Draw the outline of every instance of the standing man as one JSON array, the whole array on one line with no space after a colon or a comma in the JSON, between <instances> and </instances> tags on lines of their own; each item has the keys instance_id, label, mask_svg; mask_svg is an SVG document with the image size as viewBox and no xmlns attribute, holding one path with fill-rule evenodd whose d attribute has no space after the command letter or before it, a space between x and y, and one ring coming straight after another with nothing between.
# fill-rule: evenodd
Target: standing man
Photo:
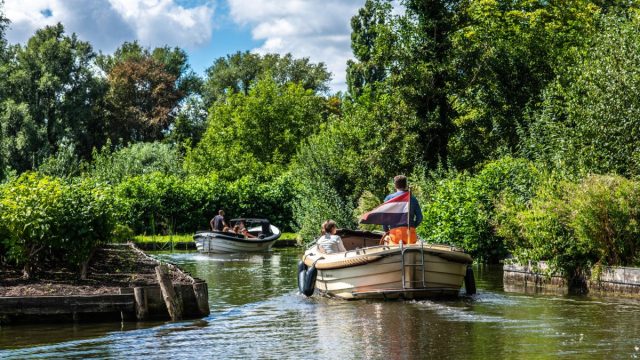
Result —
<instances>
[{"instance_id":1,"label":"standing man","mask_svg":"<svg viewBox=\"0 0 640 360\"><path fill-rule=\"evenodd\" d=\"M392 245L398 245L401 241L405 244L415 244L417 239L416 228L423 221L423 217L421 209L417 199L412 194L409 201L409 219L408 224L406 222L402 223L387 225L383 226L384 230L388 232L389 244ZM407 182L407 177L403 175L394 176L394 186L397 192L387 195L384 200L385 202L403 194L408 191ZM409 231L407 231L407 224L409 227Z\"/></svg>"},{"instance_id":2,"label":"standing man","mask_svg":"<svg viewBox=\"0 0 640 360\"><path fill-rule=\"evenodd\" d=\"M217 215L210 221L210 224L212 231L218 231L222 232L223 230L227 225L224 219L224 212L223 210L219 210Z\"/></svg>"}]
</instances>

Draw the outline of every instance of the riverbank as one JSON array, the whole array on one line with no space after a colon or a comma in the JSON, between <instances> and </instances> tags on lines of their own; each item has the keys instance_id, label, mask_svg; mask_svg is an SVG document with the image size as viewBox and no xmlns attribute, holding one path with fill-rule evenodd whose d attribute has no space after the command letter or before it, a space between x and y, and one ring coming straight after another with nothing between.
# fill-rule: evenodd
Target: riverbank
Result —
<instances>
[{"instance_id":1,"label":"riverbank","mask_svg":"<svg viewBox=\"0 0 640 360\"><path fill-rule=\"evenodd\" d=\"M604 266L591 269L570 281L561 273L548 274L548 264L541 262L536 266L529 264L525 265L513 264L505 264L503 268L503 279L505 290L532 293L566 294L571 293L613 295L640 298L640 268L630 267L612 267Z\"/></svg>"},{"instance_id":2,"label":"riverbank","mask_svg":"<svg viewBox=\"0 0 640 360\"><path fill-rule=\"evenodd\" d=\"M208 315L207 294L207 286L204 281L194 278L177 267L170 264L161 264L158 260L151 258L131 244L114 244L100 247L96 250L89 263L86 279L80 280L77 272L62 268L40 271L34 278L26 280L22 278L20 270L5 267L0 269L0 323L22 323L27 322L108 320L112 321L133 320L162 319L174 318L169 308L178 306L179 317L194 318ZM170 292L174 304L166 301L166 291Z\"/></svg>"},{"instance_id":3,"label":"riverbank","mask_svg":"<svg viewBox=\"0 0 640 360\"><path fill-rule=\"evenodd\" d=\"M156 235L146 236L140 235L135 237L131 240L139 248L146 251L175 250L196 250L196 246L193 240L193 235ZM297 233L283 233L279 239L274 243L273 248L283 248L300 246L301 242Z\"/></svg>"}]
</instances>

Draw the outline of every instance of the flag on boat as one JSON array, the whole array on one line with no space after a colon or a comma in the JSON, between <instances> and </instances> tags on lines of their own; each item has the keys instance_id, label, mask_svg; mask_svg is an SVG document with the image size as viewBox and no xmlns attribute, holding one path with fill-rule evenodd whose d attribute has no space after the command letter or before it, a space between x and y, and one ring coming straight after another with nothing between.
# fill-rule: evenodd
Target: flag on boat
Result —
<instances>
[{"instance_id":1,"label":"flag on boat","mask_svg":"<svg viewBox=\"0 0 640 360\"><path fill-rule=\"evenodd\" d=\"M408 222L408 216L410 196L410 192L406 192L389 200L367 213L361 216L360 223L366 224L389 225L403 224Z\"/></svg>"}]
</instances>

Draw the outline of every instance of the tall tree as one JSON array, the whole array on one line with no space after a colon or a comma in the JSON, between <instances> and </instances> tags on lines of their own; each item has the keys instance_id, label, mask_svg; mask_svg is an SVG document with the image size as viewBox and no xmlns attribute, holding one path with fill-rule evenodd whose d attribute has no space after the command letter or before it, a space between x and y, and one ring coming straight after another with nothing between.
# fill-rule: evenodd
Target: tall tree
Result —
<instances>
[{"instance_id":1,"label":"tall tree","mask_svg":"<svg viewBox=\"0 0 640 360\"><path fill-rule=\"evenodd\" d=\"M268 54L263 56L248 52L239 52L216 59L211 67L207 69L207 78L203 87L203 94L205 102L208 107L218 100L225 98L229 91L233 93L241 93L247 95L251 87L261 78L268 74L277 84L282 85L290 82L299 83L305 88L317 92L322 92L328 90L327 84L331 77L324 63L315 64L310 62L308 58L294 59L290 53L283 56L276 54Z\"/></svg>"},{"instance_id":2,"label":"tall tree","mask_svg":"<svg viewBox=\"0 0 640 360\"><path fill-rule=\"evenodd\" d=\"M375 87L376 91L399 92L411 109L415 112L421 123L416 129L422 145L422 149L416 149L427 163L434 165L439 161L447 159L447 144L453 130L451 119L453 111L448 100L451 81L455 73L451 60L452 50L451 36L457 28L458 15L465 2L457 1L404 1L405 10L404 14L393 16L388 1L380 0L370 0L352 21L354 43L353 48L357 61L349 63L350 84L351 97L360 96L363 86Z\"/></svg>"},{"instance_id":3,"label":"tall tree","mask_svg":"<svg viewBox=\"0 0 640 360\"><path fill-rule=\"evenodd\" d=\"M365 4L351 20L352 31L351 36L351 45L356 61L348 60L347 65L347 81L349 93L353 96L360 96L365 87L374 87L387 78L393 51L389 47L395 42L395 33L390 25L393 23L392 12L393 8L390 0L367 0Z\"/></svg>"},{"instance_id":4,"label":"tall tree","mask_svg":"<svg viewBox=\"0 0 640 360\"><path fill-rule=\"evenodd\" d=\"M69 141L88 158L94 139L90 131L96 127L100 110L95 106L102 94L99 82L95 77L92 69L94 54L90 45L86 42L80 41L75 34L67 36L62 25L58 24L37 31L24 47L16 45L10 49L9 60L5 66L7 90L5 99L2 103L2 141L5 147L13 150L8 156L16 170L22 171L37 165L47 156L56 152L62 140ZM32 140L25 143L18 141L20 134L31 134L24 136Z\"/></svg>"},{"instance_id":5,"label":"tall tree","mask_svg":"<svg viewBox=\"0 0 640 360\"><path fill-rule=\"evenodd\" d=\"M162 139L173 123L181 100L198 87L198 78L189 70L186 53L178 48L157 48L151 51L142 47L136 42L126 42L110 56L100 56L97 63L105 73L109 88L106 98L108 109L108 134L114 143L124 142L151 141Z\"/></svg>"},{"instance_id":6,"label":"tall tree","mask_svg":"<svg viewBox=\"0 0 640 360\"><path fill-rule=\"evenodd\" d=\"M257 82L246 95L242 92L229 95L226 101L213 107L209 116L208 127L202 139L194 149L188 153L186 161L188 169L197 173L216 173L225 178L234 180L246 175L270 176L278 174L286 168L297 149L301 140L316 132L323 119L325 100L308 89L304 89L298 82L280 85L268 77Z\"/></svg>"}]
</instances>

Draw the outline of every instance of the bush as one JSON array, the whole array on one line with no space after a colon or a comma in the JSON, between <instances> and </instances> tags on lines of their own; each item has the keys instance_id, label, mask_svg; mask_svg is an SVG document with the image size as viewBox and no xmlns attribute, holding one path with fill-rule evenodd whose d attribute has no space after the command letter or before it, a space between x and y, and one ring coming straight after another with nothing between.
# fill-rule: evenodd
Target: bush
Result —
<instances>
[{"instance_id":1,"label":"bush","mask_svg":"<svg viewBox=\"0 0 640 360\"><path fill-rule=\"evenodd\" d=\"M108 182L112 184L116 184L129 177L158 172L166 174L178 175L182 173L182 158L176 146L155 142L153 143L136 143L112 152L110 149L110 144L106 145L101 151L94 151L93 156L93 162L88 175L95 180Z\"/></svg>"},{"instance_id":2,"label":"bush","mask_svg":"<svg viewBox=\"0 0 640 360\"><path fill-rule=\"evenodd\" d=\"M291 217L290 199L292 198L290 186L286 177L281 177L267 183L261 183L251 177L245 177L233 182L224 182L213 176L189 176L185 178L177 176L155 173L131 177L116 186L115 192L120 203L119 222L131 228L138 234L160 234L189 233L209 228L209 221L220 209L224 209L228 218L237 217L264 217L283 230L290 229Z\"/></svg>"},{"instance_id":3,"label":"bush","mask_svg":"<svg viewBox=\"0 0 640 360\"><path fill-rule=\"evenodd\" d=\"M451 172L429 180L417 181L417 185L423 189L424 195L418 194L425 219L418 229L420 235L431 242L446 243L462 247L476 258L489 262L495 262L506 257L508 252L503 237L496 234L494 228L496 221L495 203L507 192L516 203L523 203L532 196L539 175L534 165L526 160L506 157L487 164L475 175Z\"/></svg>"},{"instance_id":4,"label":"bush","mask_svg":"<svg viewBox=\"0 0 640 360\"><path fill-rule=\"evenodd\" d=\"M25 277L30 277L33 265L45 262L58 262L64 265L78 266L87 259L94 247L101 242L108 241L113 227L113 207L108 191L97 184L86 181L68 185L59 179L28 172L0 187L0 240L7 252L8 259L23 267Z\"/></svg>"},{"instance_id":5,"label":"bush","mask_svg":"<svg viewBox=\"0 0 640 360\"><path fill-rule=\"evenodd\" d=\"M637 182L618 176L591 175L577 183L566 181L549 180L542 183L537 190L536 195L529 205L515 204L508 198L503 199L499 209L501 219L498 229L500 234L509 240L509 244L513 253L520 262L545 260L550 264L552 269L561 269L567 274L573 274L577 271L596 265L634 265L638 263L638 251L640 244L640 228L638 224L640 213L640 188Z\"/></svg>"}]
</instances>

